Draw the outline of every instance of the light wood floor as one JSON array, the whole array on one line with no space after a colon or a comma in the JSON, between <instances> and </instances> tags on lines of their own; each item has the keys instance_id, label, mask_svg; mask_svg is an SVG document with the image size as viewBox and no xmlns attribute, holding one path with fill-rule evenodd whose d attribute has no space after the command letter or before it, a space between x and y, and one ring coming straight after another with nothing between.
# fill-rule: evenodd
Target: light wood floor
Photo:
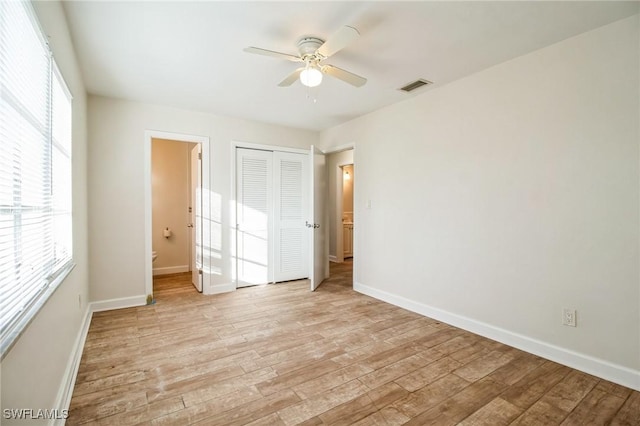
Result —
<instances>
[{"instance_id":1,"label":"light wood floor","mask_svg":"<svg viewBox=\"0 0 640 426\"><path fill-rule=\"evenodd\" d=\"M640 425L640 393L614 384L356 293L351 288L351 264L332 265L332 278L312 294L306 281L248 288L224 295L202 296L195 291L186 274L155 280L156 305L98 313L93 317L73 395L67 425L87 423L110 425L144 424L261 425L293 424L368 425L431 424L494 425Z\"/></svg>"}]
</instances>

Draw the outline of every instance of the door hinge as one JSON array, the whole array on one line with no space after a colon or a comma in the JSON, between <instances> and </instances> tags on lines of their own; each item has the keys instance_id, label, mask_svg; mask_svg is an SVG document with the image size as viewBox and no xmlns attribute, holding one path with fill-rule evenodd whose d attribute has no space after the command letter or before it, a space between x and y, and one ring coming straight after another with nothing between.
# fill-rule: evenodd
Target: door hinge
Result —
<instances>
[{"instance_id":1,"label":"door hinge","mask_svg":"<svg viewBox=\"0 0 640 426\"><path fill-rule=\"evenodd\" d=\"M198 274L201 275L203 274L203 270L202 269L198 269Z\"/></svg>"},{"instance_id":2,"label":"door hinge","mask_svg":"<svg viewBox=\"0 0 640 426\"><path fill-rule=\"evenodd\" d=\"M198 153L198 159L201 160L202 160L202 153Z\"/></svg>"}]
</instances>

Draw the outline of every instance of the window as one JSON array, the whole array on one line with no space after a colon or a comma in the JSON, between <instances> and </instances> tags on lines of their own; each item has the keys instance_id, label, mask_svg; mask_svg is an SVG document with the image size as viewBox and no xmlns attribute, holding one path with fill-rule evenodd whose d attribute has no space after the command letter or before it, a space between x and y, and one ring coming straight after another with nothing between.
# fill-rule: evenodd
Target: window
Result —
<instances>
[{"instance_id":1,"label":"window","mask_svg":"<svg viewBox=\"0 0 640 426\"><path fill-rule=\"evenodd\" d=\"M29 2L0 2L0 353L4 356L13 343L72 267L71 174L71 96L52 57Z\"/></svg>"}]
</instances>

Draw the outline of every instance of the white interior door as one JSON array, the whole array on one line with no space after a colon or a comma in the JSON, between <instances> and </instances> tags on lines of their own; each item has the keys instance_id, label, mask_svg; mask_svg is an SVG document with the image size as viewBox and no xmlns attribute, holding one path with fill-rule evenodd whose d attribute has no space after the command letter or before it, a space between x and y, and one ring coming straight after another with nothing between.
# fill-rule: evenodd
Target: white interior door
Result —
<instances>
[{"instance_id":1,"label":"white interior door","mask_svg":"<svg viewBox=\"0 0 640 426\"><path fill-rule=\"evenodd\" d=\"M250 149L238 148L236 154L236 198L237 232L236 243L237 287L261 284L265 284L273 281L271 268L272 262L272 250L270 250L270 236L273 196L272 162L273 152Z\"/></svg>"},{"instance_id":2,"label":"white interior door","mask_svg":"<svg viewBox=\"0 0 640 426\"><path fill-rule=\"evenodd\" d=\"M308 218L309 194L308 175L309 177L308 156L303 154L273 151L274 169L274 222L273 239L274 261L274 281L278 282L301 279L309 277L308 232L305 227L305 222Z\"/></svg>"},{"instance_id":3,"label":"white interior door","mask_svg":"<svg viewBox=\"0 0 640 426\"><path fill-rule=\"evenodd\" d=\"M311 180L311 206L310 211L311 219L307 225L311 235L309 247L310 247L310 281L311 291L314 291L322 282L326 277L328 258L325 252L325 247L326 243L325 236L325 196L327 183L326 168L326 159L324 153L312 145L310 150Z\"/></svg>"},{"instance_id":4,"label":"white interior door","mask_svg":"<svg viewBox=\"0 0 640 426\"><path fill-rule=\"evenodd\" d=\"M190 222L188 226L191 228L191 260L192 282L199 292L203 292L203 277L202 273L203 267L202 232L202 182L201 145L197 144L191 151L190 156L190 168L191 174L190 178L191 190Z\"/></svg>"}]
</instances>

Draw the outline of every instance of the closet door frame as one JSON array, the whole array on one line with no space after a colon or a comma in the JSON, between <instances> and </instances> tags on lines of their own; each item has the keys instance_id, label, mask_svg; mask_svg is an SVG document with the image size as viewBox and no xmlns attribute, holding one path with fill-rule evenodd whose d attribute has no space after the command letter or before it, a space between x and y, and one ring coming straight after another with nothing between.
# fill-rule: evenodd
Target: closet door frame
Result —
<instances>
[{"instance_id":1,"label":"closet door frame","mask_svg":"<svg viewBox=\"0 0 640 426\"><path fill-rule=\"evenodd\" d=\"M274 145L269 145L246 142L238 141L232 141L231 146L230 158L231 170L231 199L229 205L229 212L231 220L231 224L232 228L230 233L231 245L231 258L232 284L235 289L239 288L238 265L237 253L238 247L238 243L237 238L238 234L237 199L237 148L253 149L257 150L301 154L308 156L310 152L306 149L293 148ZM307 200L311 195L307 193ZM270 277L274 276L271 272ZM274 261L270 258L270 262Z\"/></svg>"}]
</instances>

